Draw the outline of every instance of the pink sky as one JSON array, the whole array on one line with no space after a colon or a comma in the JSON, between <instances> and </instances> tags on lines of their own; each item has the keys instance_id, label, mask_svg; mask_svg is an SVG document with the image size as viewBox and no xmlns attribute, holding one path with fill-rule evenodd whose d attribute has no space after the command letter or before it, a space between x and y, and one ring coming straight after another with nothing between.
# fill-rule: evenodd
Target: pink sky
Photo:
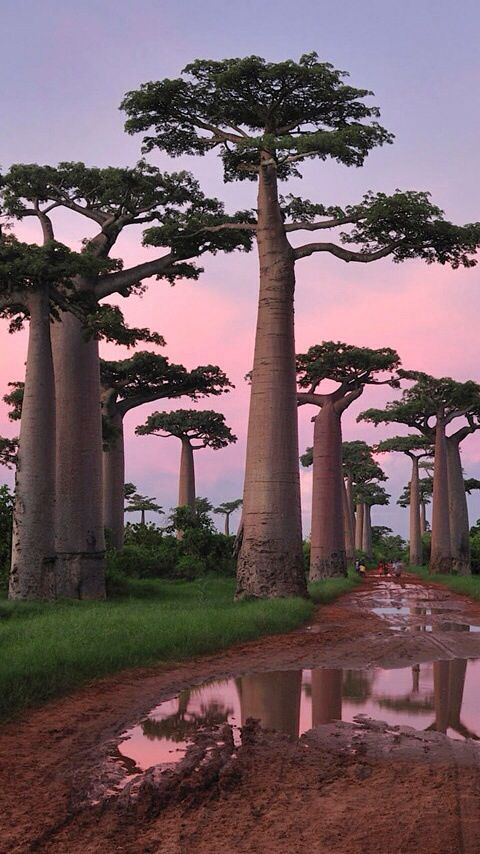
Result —
<instances>
[{"instance_id":1,"label":"pink sky","mask_svg":"<svg viewBox=\"0 0 480 854\"><path fill-rule=\"evenodd\" d=\"M99 6L88 0L78 9L49 0L40 8L31 0L19 4L27 14L20 20L17 5L6 1L8 25L3 32L3 62L14 62L11 45L16 43L15 74L0 100L0 108L7 126L1 160L4 170L14 161L55 163L62 159L82 159L91 164L132 164L139 155L140 140L124 136L118 105L124 91L146 80L177 74L185 63L198 56L218 57L254 53L277 59L315 49L336 66L352 70L352 84L374 88L384 124L397 134L396 144L372 153L363 169L348 170L333 164L307 164L303 182L295 179L282 189L328 203L356 202L366 190L427 189L455 222L478 220L478 116L472 108L471 92L478 89L476 5L466 1L464 12L453 19L446 5L435 4L435 20L411 1L402 6L402 16L371 0L371 15L351 0L320 18L317 2L302 0L295 9L283 1L269 4L277 11L267 36L247 26L221 4L207 0L200 19L193 4L143 2L140 16L131 0ZM479 271L429 267L413 261L397 266L387 260L371 265L348 265L322 254L297 264L296 330L298 351L329 338L372 347L389 346L398 349L405 367L478 381ZM197 405L222 411L240 441L226 450L196 454L198 493L217 503L241 496L249 390L242 378L251 366L257 290L257 261L254 253L204 259L205 273L197 283L182 282L175 286L153 281L143 299L120 300L128 322L157 329L166 339L165 355L188 366L219 363L237 387L230 394ZM133 429L154 409L190 405L183 400L171 406L147 406L127 416L127 478L168 509L176 503L179 448L176 439L136 438ZM156 163L167 169L191 168L207 192L224 198L230 209L254 204L253 185L223 185L217 158L169 160L153 154ZM393 505L374 510L374 521L406 534L407 515L394 504L408 477L408 460L392 455L383 459ZM26 334L8 336L5 322L0 322L0 393L6 392L8 380L22 379ZM356 414L369 406L380 406L392 395L385 389L369 389L344 417L344 438L376 441L388 433L355 422ZM84 223L69 215L58 219L57 237L77 249L84 234ZM134 231L123 236L116 252L130 265L146 255ZM480 439L477 435L464 442L464 465L468 475L480 477ZM300 452L311 442L313 409L305 406L300 413ZM309 532L311 473L301 472L305 533ZM18 426L8 422L5 405L0 405L0 435L14 435ZM35 239L35 225L29 220L18 232L26 239ZM102 354L112 358L124 356L121 349L102 345ZM480 515L479 497L470 500L472 521ZM58 57L56 47L69 43L68 55ZM87 51L87 31L97 49ZM1 471L0 478L12 482L8 472Z\"/></svg>"}]
</instances>

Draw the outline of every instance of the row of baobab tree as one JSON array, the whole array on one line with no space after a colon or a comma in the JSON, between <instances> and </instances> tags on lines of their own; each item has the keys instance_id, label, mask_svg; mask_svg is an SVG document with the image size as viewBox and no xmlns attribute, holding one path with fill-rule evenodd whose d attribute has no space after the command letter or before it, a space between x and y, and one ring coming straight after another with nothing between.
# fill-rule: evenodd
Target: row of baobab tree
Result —
<instances>
[{"instance_id":1,"label":"row of baobab tree","mask_svg":"<svg viewBox=\"0 0 480 854\"><path fill-rule=\"evenodd\" d=\"M102 302L112 296L133 297L151 278L173 281L201 275L195 260L206 253L251 249L256 242L260 269L258 313L254 352L243 503L243 534L237 566L237 598L305 595L299 486L296 363L294 329L295 268L298 261L324 252L346 263L370 263L389 257L396 262L414 258L459 267L473 266L480 239L480 224L457 226L449 222L424 191L366 194L358 203L342 207L279 194L278 182L298 175L303 161L332 159L344 166L361 166L372 149L392 142L393 136L378 123L378 109L366 102L371 92L348 85L343 74L313 54L272 64L257 56L220 61L198 60L185 69L179 78L147 83L125 96L126 131L143 134L143 153L163 152L170 156L220 154L226 181L249 180L258 187L252 209L227 216L221 201L207 197L189 172L166 173L142 159L136 167L96 169L68 161L57 166L15 165L1 178L2 214L15 224L30 216L38 222L41 246L19 243L9 234L0 245L0 307L18 324L28 316L30 330L19 446L12 573L14 595L23 598L48 596L103 598L105 557L98 336L120 339L119 313ZM110 255L122 231L133 225L144 225L143 243L162 249L158 257L127 269ZM72 253L56 241L61 222L54 217L65 208L86 224L82 253ZM297 232L328 232L328 239L296 245ZM435 488L441 492L446 470L441 453ZM433 565L448 564L445 537ZM134 330L128 340L144 340L144 330ZM337 242L330 235L341 228ZM331 400L333 410L343 404Z\"/></svg>"}]
</instances>

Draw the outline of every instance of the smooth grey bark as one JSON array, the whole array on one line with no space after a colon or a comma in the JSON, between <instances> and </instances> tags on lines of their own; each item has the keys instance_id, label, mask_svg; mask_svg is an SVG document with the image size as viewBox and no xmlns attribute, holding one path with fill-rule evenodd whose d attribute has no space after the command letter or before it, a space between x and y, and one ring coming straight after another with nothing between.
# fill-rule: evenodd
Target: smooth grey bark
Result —
<instances>
[{"instance_id":1,"label":"smooth grey bark","mask_svg":"<svg viewBox=\"0 0 480 854\"><path fill-rule=\"evenodd\" d=\"M452 573L462 575L471 575L469 524L468 510L460 452L460 439L452 436L446 438L448 485L448 496L450 535L452 558Z\"/></svg>"},{"instance_id":2,"label":"smooth grey bark","mask_svg":"<svg viewBox=\"0 0 480 854\"><path fill-rule=\"evenodd\" d=\"M355 515L355 508L353 498L353 484L352 475L349 473L347 473L346 483L346 487L348 506L350 517L350 524L352 532L353 540L355 540L355 526L356 522ZM354 557L354 551L353 549L352 558Z\"/></svg>"},{"instance_id":3,"label":"smooth grey bark","mask_svg":"<svg viewBox=\"0 0 480 854\"><path fill-rule=\"evenodd\" d=\"M355 556L355 541L354 526L352 522L351 502L349 498L347 487L344 480L343 482L343 514L344 526L345 548L347 562L353 561Z\"/></svg>"},{"instance_id":4,"label":"smooth grey bark","mask_svg":"<svg viewBox=\"0 0 480 854\"><path fill-rule=\"evenodd\" d=\"M85 599L105 599L105 547L103 513L102 462L102 437L98 343L95 339L86 340L81 321L71 314L63 313L61 323L54 324L52 337L57 409L56 545L57 555L57 596Z\"/></svg>"},{"instance_id":5,"label":"smooth grey bark","mask_svg":"<svg viewBox=\"0 0 480 854\"><path fill-rule=\"evenodd\" d=\"M420 531L422 537L425 534L426 530L426 504L423 500L420 504Z\"/></svg>"},{"instance_id":6,"label":"smooth grey bark","mask_svg":"<svg viewBox=\"0 0 480 854\"><path fill-rule=\"evenodd\" d=\"M53 599L55 595L55 551L54 534L55 512L55 394L50 332L50 315L48 290L30 293L28 300L30 322L25 382L18 450L12 541L12 556L9 583L9 599Z\"/></svg>"},{"instance_id":7,"label":"smooth grey bark","mask_svg":"<svg viewBox=\"0 0 480 854\"><path fill-rule=\"evenodd\" d=\"M445 424L443 413L438 413L435 431L435 455L433 487L432 529L431 544L430 573L450 573L452 569L452 562L449 515L448 482L445 429Z\"/></svg>"},{"instance_id":8,"label":"smooth grey bark","mask_svg":"<svg viewBox=\"0 0 480 854\"><path fill-rule=\"evenodd\" d=\"M363 539L364 517L364 507L363 503L357 503L356 508L355 541L355 548L357 551L361 551L363 546Z\"/></svg>"},{"instance_id":9,"label":"smooth grey bark","mask_svg":"<svg viewBox=\"0 0 480 854\"><path fill-rule=\"evenodd\" d=\"M112 547L119 550L123 549L124 539L124 495L125 473L125 460L123 418L121 413L117 411L108 415L110 426L114 429L115 433L103 451L103 495L104 527L110 531L110 539Z\"/></svg>"},{"instance_id":10,"label":"smooth grey bark","mask_svg":"<svg viewBox=\"0 0 480 854\"><path fill-rule=\"evenodd\" d=\"M412 469L410 485L409 541L409 562L411 566L419 566L422 562L422 547L421 536L420 513L419 486L419 476L418 459L413 453L410 457L412 461Z\"/></svg>"},{"instance_id":11,"label":"smooth grey bark","mask_svg":"<svg viewBox=\"0 0 480 854\"><path fill-rule=\"evenodd\" d=\"M294 331L294 292L295 286L294 253L286 237L278 200L276 168L271 165L261 165L258 184L258 216L257 239L260 269L260 287L251 391L243 504L243 535L237 565L237 585L236 598L255 597L305 596L307 592L303 562L300 496L295 348ZM271 161L271 156L266 154L264 159Z\"/></svg>"},{"instance_id":12,"label":"smooth grey bark","mask_svg":"<svg viewBox=\"0 0 480 854\"><path fill-rule=\"evenodd\" d=\"M362 540L362 550L370 560L372 557L372 545L371 522L371 506L367 504L363 504L363 517Z\"/></svg>"},{"instance_id":13,"label":"smooth grey bark","mask_svg":"<svg viewBox=\"0 0 480 854\"><path fill-rule=\"evenodd\" d=\"M195 484L194 455L194 450L189 439L185 438L181 440L181 451L180 470L179 485L178 506L188 506L193 509L195 508L196 491Z\"/></svg>"},{"instance_id":14,"label":"smooth grey bark","mask_svg":"<svg viewBox=\"0 0 480 854\"><path fill-rule=\"evenodd\" d=\"M346 576L347 572L343 518L343 499L344 487L342 473L342 447L341 412L337 412L334 401L326 399L314 420L311 542L310 559L310 581L316 581L327 577Z\"/></svg>"}]
</instances>

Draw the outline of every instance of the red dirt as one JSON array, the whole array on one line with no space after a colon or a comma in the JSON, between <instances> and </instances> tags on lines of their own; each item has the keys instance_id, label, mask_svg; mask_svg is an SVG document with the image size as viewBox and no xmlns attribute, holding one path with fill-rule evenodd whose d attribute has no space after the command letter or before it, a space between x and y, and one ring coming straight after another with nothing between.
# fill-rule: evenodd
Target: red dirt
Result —
<instances>
[{"instance_id":1,"label":"red dirt","mask_svg":"<svg viewBox=\"0 0 480 854\"><path fill-rule=\"evenodd\" d=\"M391 735L378 732L367 745L347 748L357 737L352 727L337 731L324 725L296 742L278 734L257 732L234 756L221 755L215 769L192 769L164 796L145 774L147 797L122 806L118 797L94 807L87 804L93 793L100 797L107 783L105 759L113 740L167 696L192 683L249 670L272 670L347 662L353 667L374 661L391 666L460 654L459 643L468 644L466 655L480 657L480 639L453 632L451 639L394 635L383 620L359 608L357 592L332 605L319 608L313 631L298 631L253 642L183 664L124 672L94 683L74 695L52 703L4 726L0 736L0 852L159 852L170 854L230 852L278 852L323 851L335 854L362 852L477 852L480 827L480 773L475 751L460 754L443 735L427 745L406 734L400 737L409 750L392 749ZM480 604L448 593L467 620L480 622ZM369 579L360 592L375 588L375 581Z\"/></svg>"}]
</instances>

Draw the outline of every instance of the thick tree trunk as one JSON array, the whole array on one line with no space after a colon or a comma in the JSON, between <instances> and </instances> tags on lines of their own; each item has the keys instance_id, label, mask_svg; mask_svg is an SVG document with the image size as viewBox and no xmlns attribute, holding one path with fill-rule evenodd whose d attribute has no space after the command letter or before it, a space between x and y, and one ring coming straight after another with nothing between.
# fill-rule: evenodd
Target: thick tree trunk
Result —
<instances>
[{"instance_id":1,"label":"thick tree trunk","mask_svg":"<svg viewBox=\"0 0 480 854\"><path fill-rule=\"evenodd\" d=\"M371 506L367 504L363 504L363 519L362 542L362 550L370 560L372 557L372 545L371 522Z\"/></svg>"},{"instance_id":2,"label":"thick tree trunk","mask_svg":"<svg viewBox=\"0 0 480 854\"><path fill-rule=\"evenodd\" d=\"M409 562L411 566L417 566L421 565L422 559L422 549L420 519L419 482L419 477L418 458L412 456L412 471L410 485L410 510L409 533L410 542L409 545Z\"/></svg>"},{"instance_id":3,"label":"thick tree trunk","mask_svg":"<svg viewBox=\"0 0 480 854\"><path fill-rule=\"evenodd\" d=\"M312 726L314 727L342 719L342 694L343 670L339 669L325 668L311 670L311 677L312 705Z\"/></svg>"},{"instance_id":4,"label":"thick tree trunk","mask_svg":"<svg viewBox=\"0 0 480 854\"><path fill-rule=\"evenodd\" d=\"M340 415L335 411L333 402L327 401L317 414L314 424L312 509L310 572L310 580L315 581L323 578L346 575L346 561L343 517L342 439Z\"/></svg>"},{"instance_id":5,"label":"thick tree trunk","mask_svg":"<svg viewBox=\"0 0 480 854\"><path fill-rule=\"evenodd\" d=\"M117 412L115 415L109 415L109 422L115 432L110 441L108 448L104 448L103 455L103 490L104 522L105 528L109 530L110 541L113 548L122 550L124 542L124 503L125 465L123 419L121 414Z\"/></svg>"},{"instance_id":6,"label":"thick tree trunk","mask_svg":"<svg viewBox=\"0 0 480 854\"><path fill-rule=\"evenodd\" d=\"M71 314L63 314L61 323L54 324L52 337L57 409L57 494L56 513L57 591L59 596L83 599L105 599L105 545L103 521L102 458L102 437L98 343L95 339L85 340L85 332L80 321Z\"/></svg>"},{"instance_id":7,"label":"thick tree trunk","mask_svg":"<svg viewBox=\"0 0 480 854\"><path fill-rule=\"evenodd\" d=\"M447 462L450 534L452 557L452 570L454 574L465 575L471 575L469 524L467 502L460 453L459 443L453 436L446 438Z\"/></svg>"},{"instance_id":8,"label":"thick tree trunk","mask_svg":"<svg viewBox=\"0 0 480 854\"><path fill-rule=\"evenodd\" d=\"M229 526L230 518L230 514L226 513L228 514L225 514L225 525L224 532L226 536L230 536L230 524Z\"/></svg>"},{"instance_id":9,"label":"thick tree trunk","mask_svg":"<svg viewBox=\"0 0 480 854\"><path fill-rule=\"evenodd\" d=\"M438 416L435 434L435 455L433 489L432 527L431 546L430 573L450 573L452 569L452 563L449 518L448 483L446 450L445 427L442 419Z\"/></svg>"},{"instance_id":10,"label":"thick tree trunk","mask_svg":"<svg viewBox=\"0 0 480 854\"><path fill-rule=\"evenodd\" d=\"M426 531L426 502L420 502L420 533L422 537Z\"/></svg>"},{"instance_id":11,"label":"thick tree trunk","mask_svg":"<svg viewBox=\"0 0 480 854\"><path fill-rule=\"evenodd\" d=\"M355 537L355 548L358 552L362 550L363 542L364 512L364 505L361 503L357 503L356 508L356 514Z\"/></svg>"},{"instance_id":12,"label":"thick tree trunk","mask_svg":"<svg viewBox=\"0 0 480 854\"><path fill-rule=\"evenodd\" d=\"M55 552L54 535L55 513L55 395L50 333L49 300L48 292L34 292L29 296L30 323L29 338L18 452L12 544L12 557L8 596L12 599L55 599Z\"/></svg>"},{"instance_id":13,"label":"thick tree trunk","mask_svg":"<svg viewBox=\"0 0 480 854\"><path fill-rule=\"evenodd\" d=\"M353 562L355 555L355 542L354 527L352 524L352 518L351 507L345 482L343 482L343 516L346 558L347 562Z\"/></svg>"},{"instance_id":14,"label":"thick tree trunk","mask_svg":"<svg viewBox=\"0 0 480 854\"><path fill-rule=\"evenodd\" d=\"M250 406L243 506L243 537L237 565L237 598L306 595L306 582L303 564L298 449L297 403L294 327L294 255L286 237L278 201L276 171L274 166L261 166L259 179L257 238L260 268L260 287Z\"/></svg>"},{"instance_id":15,"label":"thick tree trunk","mask_svg":"<svg viewBox=\"0 0 480 854\"><path fill-rule=\"evenodd\" d=\"M239 680L241 707L241 721L243 726L248 718L260 720L262 728L271 729L288 734L293 738L298 738L299 730L302 674L302 670L288 670L282 671L255 673L243 676Z\"/></svg>"},{"instance_id":16,"label":"thick tree trunk","mask_svg":"<svg viewBox=\"0 0 480 854\"><path fill-rule=\"evenodd\" d=\"M142 509L141 512L141 525L144 526L145 526L145 510Z\"/></svg>"},{"instance_id":17,"label":"thick tree trunk","mask_svg":"<svg viewBox=\"0 0 480 854\"><path fill-rule=\"evenodd\" d=\"M185 438L182 443L180 466L179 489L178 506L188 506L193 510L195 507L196 492L195 489L195 478L193 449L189 440Z\"/></svg>"}]
</instances>

